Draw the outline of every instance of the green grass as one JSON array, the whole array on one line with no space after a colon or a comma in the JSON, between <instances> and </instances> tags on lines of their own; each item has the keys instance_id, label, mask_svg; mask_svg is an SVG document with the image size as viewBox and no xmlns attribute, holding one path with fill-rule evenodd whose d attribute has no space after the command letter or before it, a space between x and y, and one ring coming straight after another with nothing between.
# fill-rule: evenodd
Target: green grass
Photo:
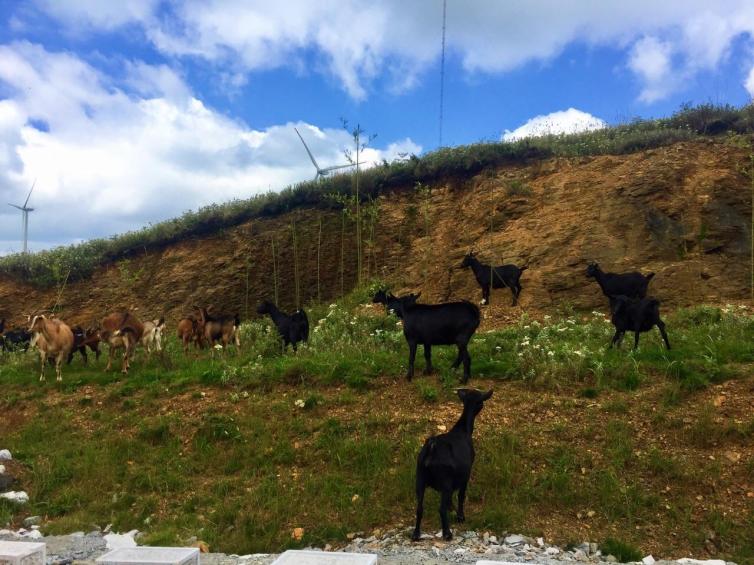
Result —
<instances>
[{"instance_id":1,"label":"green grass","mask_svg":"<svg viewBox=\"0 0 754 565\"><path fill-rule=\"evenodd\" d=\"M451 178L466 178L487 169L503 165L559 156L569 157L628 153L708 136L748 134L754 132L754 105L737 108L727 105L704 104L696 107L684 106L671 117L655 120L637 120L600 130L566 135L552 135L512 142L481 143L444 149L378 166L361 172L360 193L366 202L389 190L420 186ZM211 234L256 218L277 216L301 207L342 208L343 197L352 193L353 176L337 175L320 182L310 181L248 199L216 204L128 233L28 255L16 254L0 258L0 273L43 287L48 287L87 278L102 264L123 259L193 237ZM126 263L121 263L121 275L133 283L141 274L130 271ZM514 194L526 195L526 185L513 183L509 188Z\"/></svg>"}]
</instances>

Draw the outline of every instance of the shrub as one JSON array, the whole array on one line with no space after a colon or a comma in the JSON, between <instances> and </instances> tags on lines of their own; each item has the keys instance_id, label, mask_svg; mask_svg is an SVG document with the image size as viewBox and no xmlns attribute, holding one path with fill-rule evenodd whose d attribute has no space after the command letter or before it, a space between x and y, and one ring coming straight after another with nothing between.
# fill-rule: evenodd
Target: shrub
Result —
<instances>
[{"instance_id":1,"label":"shrub","mask_svg":"<svg viewBox=\"0 0 754 565\"><path fill-rule=\"evenodd\" d=\"M642 558L642 554L639 549L626 542L612 538L608 538L600 545L600 549L603 555L612 555L618 559L618 561L623 563L640 561Z\"/></svg>"}]
</instances>

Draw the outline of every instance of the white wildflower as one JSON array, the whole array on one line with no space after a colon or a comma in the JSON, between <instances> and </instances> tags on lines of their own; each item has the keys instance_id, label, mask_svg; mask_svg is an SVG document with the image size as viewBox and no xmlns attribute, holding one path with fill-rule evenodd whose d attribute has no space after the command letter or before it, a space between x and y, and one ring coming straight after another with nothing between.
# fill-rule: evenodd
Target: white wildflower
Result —
<instances>
[{"instance_id":1,"label":"white wildflower","mask_svg":"<svg viewBox=\"0 0 754 565\"><path fill-rule=\"evenodd\" d=\"M304 408L305 406L305 401L302 399L297 399L294 403L296 407L300 408Z\"/></svg>"}]
</instances>

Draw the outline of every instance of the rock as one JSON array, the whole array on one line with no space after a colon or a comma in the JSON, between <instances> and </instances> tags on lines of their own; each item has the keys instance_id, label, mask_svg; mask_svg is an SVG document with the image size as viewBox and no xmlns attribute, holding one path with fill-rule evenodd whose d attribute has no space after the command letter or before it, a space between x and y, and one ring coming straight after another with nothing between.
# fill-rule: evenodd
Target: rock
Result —
<instances>
[{"instance_id":1,"label":"rock","mask_svg":"<svg viewBox=\"0 0 754 565\"><path fill-rule=\"evenodd\" d=\"M556 547L549 547L545 549L545 554L551 556L557 555L560 553L560 549Z\"/></svg>"},{"instance_id":2,"label":"rock","mask_svg":"<svg viewBox=\"0 0 754 565\"><path fill-rule=\"evenodd\" d=\"M4 465L0 465L0 474L4 474L6 470L5 466Z\"/></svg>"},{"instance_id":3,"label":"rock","mask_svg":"<svg viewBox=\"0 0 754 565\"><path fill-rule=\"evenodd\" d=\"M0 491L9 490L15 482L15 478L8 474L0 474Z\"/></svg>"},{"instance_id":4,"label":"rock","mask_svg":"<svg viewBox=\"0 0 754 565\"><path fill-rule=\"evenodd\" d=\"M577 546L577 549L582 551L585 555L589 555L590 553L590 544L587 542L583 542Z\"/></svg>"},{"instance_id":5,"label":"rock","mask_svg":"<svg viewBox=\"0 0 754 565\"><path fill-rule=\"evenodd\" d=\"M542 546L543 548L545 544L544 542L544 538L540 537L539 536L536 540L537 544L541 549Z\"/></svg>"},{"instance_id":6,"label":"rock","mask_svg":"<svg viewBox=\"0 0 754 565\"><path fill-rule=\"evenodd\" d=\"M579 561L587 561L588 559L587 554L581 549L575 549L573 553L575 559Z\"/></svg>"},{"instance_id":7,"label":"rock","mask_svg":"<svg viewBox=\"0 0 754 565\"><path fill-rule=\"evenodd\" d=\"M642 560L643 565L654 565L655 561L655 560L652 555L647 555L649 556L645 556Z\"/></svg>"},{"instance_id":8,"label":"rock","mask_svg":"<svg viewBox=\"0 0 754 565\"><path fill-rule=\"evenodd\" d=\"M23 536L26 539L37 540L43 538L43 534L38 530L32 530Z\"/></svg>"},{"instance_id":9,"label":"rock","mask_svg":"<svg viewBox=\"0 0 754 565\"><path fill-rule=\"evenodd\" d=\"M23 491L12 491L0 494L0 498L2 498L18 504L24 504L28 502L29 498L28 494Z\"/></svg>"},{"instance_id":10,"label":"rock","mask_svg":"<svg viewBox=\"0 0 754 565\"><path fill-rule=\"evenodd\" d=\"M42 519L38 516L32 516L25 518L23 522L24 526L28 528L39 524L41 520Z\"/></svg>"},{"instance_id":11,"label":"rock","mask_svg":"<svg viewBox=\"0 0 754 565\"><path fill-rule=\"evenodd\" d=\"M616 557L611 554L605 558L605 562L606 561L614 563L618 561Z\"/></svg>"},{"instance_id":12,"label":"rock","mask_svg":"<svg viewBox=\"0 0 754 565\"><path fill-rule=\"evenodd\" d=\"M498 540L497 536L491 535L489 537L489 543L492 544L498 544Z\"/></svg>"},{"instance_id":13,"label":"rock","mask_svg":"<svg viewBox=\"0 0 754 565\"><path fill-rule=\"evenodd\" d=\"M522 536L515 534L511 535L508 535L504 540L505 543L509 545L515 545L524 544L526 540Z\"/></svg>"},{"instance_id":14,"label":"rock","mask_svg":"<svg viewBox=\"0 0 754 565\"><path fill-rule=\"evenodd\" d=\"M104 536L106 542L106 546L108 550L124 548L136 547L137 545L135 537L139 530L132 530L124 534L110 533ZM81 532L81 537L83 537L83 532Z\"/></svg>"},{"instance_id":15,"label":"rock","mask_svg":"<svg viewBox=\"0 0 754 565\"><path fill-rule=\"evenodd\" d=\"M12 460L12 456L10 451L6 449L2 449L1 451L0 449L0 461L5 460Z\"/></svg>"}]
</instances>

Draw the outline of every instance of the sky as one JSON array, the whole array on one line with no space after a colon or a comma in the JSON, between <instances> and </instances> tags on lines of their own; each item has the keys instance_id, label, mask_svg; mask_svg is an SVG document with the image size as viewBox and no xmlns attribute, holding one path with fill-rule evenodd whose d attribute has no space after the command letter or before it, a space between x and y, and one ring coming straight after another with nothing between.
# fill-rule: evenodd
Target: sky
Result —
<instances>
[{"instance_id":1,"label":"sky","mask_svg":"<svg viewBox=\"0 0 754 565\"><path fill-rule=\"evenodd\" d=\"M315 170L295 132L297 127L322 167L346 163L343 151L353 144L341 120L375 135L364 155L367 164L433 151L439 144L442 0L284 0L0 0L0 255L21 250L21 213L4 203L22 204L32 184L29 244L32 251L112 235L154 223L209 204L276 190L314 177ZM442 145L447 146L598 128L631 120L669 115L685 103L747 104L754 96L754 0L505 0L447 0L445 71Z\"/></svg>"}]
</instances>

